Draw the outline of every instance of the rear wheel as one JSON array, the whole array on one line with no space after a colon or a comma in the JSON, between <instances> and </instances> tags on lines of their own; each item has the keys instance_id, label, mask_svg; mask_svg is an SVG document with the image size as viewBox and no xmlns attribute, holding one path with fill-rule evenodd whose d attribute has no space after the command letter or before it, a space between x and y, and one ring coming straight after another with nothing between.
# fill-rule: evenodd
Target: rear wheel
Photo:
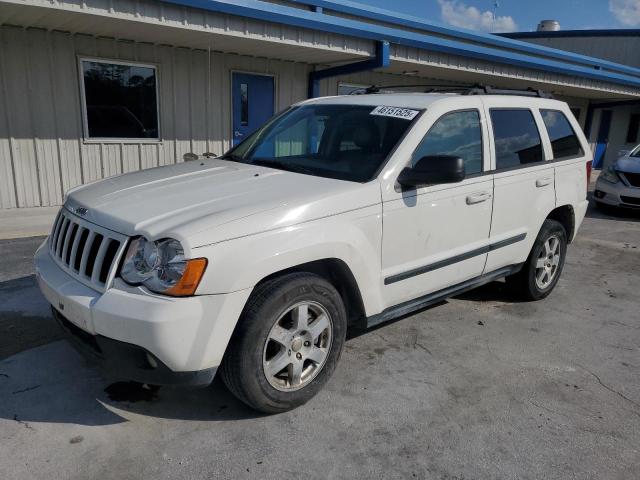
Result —
<instances>
[{"instance_id":1,"label":"rear wheel","mask_svg":"<svg viewBox=\"0 0 640 480\"><path fill-rule=\"evenodd\" d=\"M293 273L270 280L257 287L249 300L227 350L221 369L223 381L235 396L254 409L268 413L275 413L289 410L305 403L319 391L334 371L343 348L346 332L346 314L340 295L330 283L317 275L304 273Z\"/></svg>"},{"instance_id":2,"label":"rear wheel","mask_svg":"<svg viewBox=\"0 0 640 480\"><path fill-rule=\"evenodd\" d=\"M567 245L567 235L563 226L555 220L547 219L543 224L530 253L520 272L507 278L507 283L518 296L526 300L539 300L549 295L558 281L564 265Z\"/></svg>"}]
</instances>

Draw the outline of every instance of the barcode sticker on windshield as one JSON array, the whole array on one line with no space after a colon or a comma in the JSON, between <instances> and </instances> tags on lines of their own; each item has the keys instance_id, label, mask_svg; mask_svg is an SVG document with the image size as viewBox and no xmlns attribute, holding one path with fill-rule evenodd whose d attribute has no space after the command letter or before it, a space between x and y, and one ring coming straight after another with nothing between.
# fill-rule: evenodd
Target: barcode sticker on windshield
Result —
<instances>
[{"instance_id":1,"label":"barcode sticker on windshield","mask_svg":"<svg viewBox=\"0 0 640 480\"><path fill-rule=\"evenodd\" d=\"M419 110L388 106L378 106L369 113L372 115L385 116L399 118L409 120L413 120L419 112Z\"/></svg>"}]
</instances>

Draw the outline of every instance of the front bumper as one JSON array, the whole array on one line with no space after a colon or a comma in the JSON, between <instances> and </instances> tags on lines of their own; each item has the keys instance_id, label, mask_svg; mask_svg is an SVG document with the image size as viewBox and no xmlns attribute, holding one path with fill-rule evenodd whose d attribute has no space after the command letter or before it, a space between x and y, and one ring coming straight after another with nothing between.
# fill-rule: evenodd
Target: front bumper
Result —
<instances>
[{"instance_id":1,"label":"front bumper","mask_svg":"<svg viewBox=\"0 0 640 480\"><path fill-rule=\"evenodd\" d=\"M91 358L100 362L108 373L127 379L153 384L202 384L211 380L220 364L230 337L250 293L250 289L224 294L175 298L154 294L140 287L132 287L121 281L114 281L113 286L102 294L86 286L62 270L51 258L45 242L37 251L35 257L36 278L43 295L54 308L56 317L77 347ZM97 345L100 351L86 351ZM147 354L153 359L150 363Z\"/></svg>"},{"instance_id":2,"label":"front bumper","mask_svg":"<svg viewBox=\"0 0 640 480\"><path fill-rule=\"evenodd\" d=\"M148 351L136 345L111 339L100 335L91 335L68 320L52 306L52 313L54 318L65 333L71 345L88 360L100 367L107 377L118 379L125 379L155 385L192 386L206 386L212 382L216 372L216 368L185 372L174 372Z\"/></svg>"},{"instance_id":3,"label":"front bumper","mask_svg":"<svg viewBox=\"0 0 640 480\"><path fill-rule=\"evenodd\" d=\"M640 188L630 187L626 185L621 181L614 184L598 178L594 193L594 197L595 201L605 205L617 206L636 209L640 208Z\"/></svg>"}]
</instances>

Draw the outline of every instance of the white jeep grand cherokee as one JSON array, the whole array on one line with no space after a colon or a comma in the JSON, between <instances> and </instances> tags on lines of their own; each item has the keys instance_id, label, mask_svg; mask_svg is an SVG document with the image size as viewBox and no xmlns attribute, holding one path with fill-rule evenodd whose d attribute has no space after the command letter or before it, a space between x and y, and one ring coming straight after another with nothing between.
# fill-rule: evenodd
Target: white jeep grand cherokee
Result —
<instances>
[{"instance_id":1,"label":"white jeep grand cherokee","mask_svg":"<svg viewBox=\"0 0 640 480\"><path fill-rule=\"evenodd\" d=\"M568 243L573 239L587 209L586 191L591 159L585 137L565 102L522 95L370 94L306 100L285 110L221 158L206 158L105 179L70 191L47 240L36 253L35 262L40 289L53 307L53 314L79 349L99 361L110 375L156 385L208 385L218 369L227 386L240 400L263 412L279 412L301 405L317 393L333 373L343 348L348 325L376 325L503 276L518 294L533 301L547 296L559 280Z\"/></svg>"}]
</instances>

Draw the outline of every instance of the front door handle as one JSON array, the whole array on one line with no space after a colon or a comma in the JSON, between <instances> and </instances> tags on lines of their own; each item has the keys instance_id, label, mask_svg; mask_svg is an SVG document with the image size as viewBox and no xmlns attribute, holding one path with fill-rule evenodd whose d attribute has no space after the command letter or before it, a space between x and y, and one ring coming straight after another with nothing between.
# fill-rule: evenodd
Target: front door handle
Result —
<instances>
[{"instance_id":1,"label":"front door handle","mask_svg":"<svg viewBox=\"0 0 640 480\"><path fill-rule=\"evenodd\" d=\"M553 178L547 177L543 178L540 178L536 180L536 187L540 188L548 185L551 184Z\"/></svg>"},{"instance_id":2,"label":"front door handle","mask_svg":"<svg viewBox=\"0 0 640 480\"><path fill-rule=\"evenodd\" d=\"M481 193L473 194L466 197L466 201L467 205L471 205L481 203L491 198L492 195L488 192L483 192Z\"/></svg>"}]
</instances>

